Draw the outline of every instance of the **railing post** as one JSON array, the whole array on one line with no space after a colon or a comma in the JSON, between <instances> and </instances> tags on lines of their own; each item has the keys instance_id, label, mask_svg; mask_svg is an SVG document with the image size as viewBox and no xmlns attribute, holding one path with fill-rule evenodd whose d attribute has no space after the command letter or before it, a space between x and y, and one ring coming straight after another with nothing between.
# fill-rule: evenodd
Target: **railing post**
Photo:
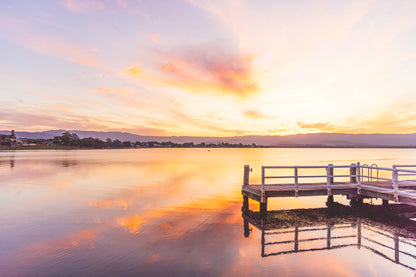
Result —
<instances>
[{"instance_id":1,"label":"railing post","mask_svg":"<svg viewBox=\"0 0 416 277\"><path fill-rule=\"evenodd\" d=\"M398 170L395 168L394 167L392 175L394 191L394 201L397 202L399 201L398 196L398 191L399 187L398 182L399 184L398 179Z\"/></svg>"},{"instance_id":2,"label":"railing post","mask_svg":"<svg viewBox=\"0 0 416 277\"><path fill-rule=\"evenodd\" d=\"M360 162L357 162L356 172L357 184L357 194L361 194L361 171Z\"/></svg>"},{"instance_id":3,"label":"railing post","mask_svg":"<svg viewBox=\"0 0 416 277\"><path fill-rule=\"evenodd\" d=\"M353 183L357 183L357 177L356 175L357 171L357 167L355 163L353 163L352 165L351 163L350 172L350 182Z\"/></svg>"},{"instance_id":4,"label":"railing post","mask_svg":"<svg viewBox=\"0 0 416 277\"><path fill-rule=\"evenodd\" d=\"M328 195L331 195L331 184L333 184L333 164L329 164L327 168L327 191Z\"/></svg>"},{"instance_id":5,"label":"railing post","mask_svg":"<svg viewBox=\"0 0 416 277\"><path fill-rule=\"evenodd\" d=\"M249 185L249 176L250 170L249 165L244 165L244 177L243 184L244 186Z\"/></svg>"},{"instance_id":6,"label":"railing post","mask_svg":"<svg viewBox=\"0 0 416 277\"><path fill-rule=\"evenodd\" d=\"M329 164L330 176L330 183L331 185L334 184L334 169L333 164Z\"/></svg>"},{"instance_id":7,"label":"railing post","mask_svg":"<svg viewBox=\"0 0 416 277\"><path fill-rule=\"evenodd\" d=\"M295 186L295 196L297 197L299 196L298 189L298 169L296 166L294 169Z\"/></svg>"},{"instance_id":8,"label":"railing post","mask_svg":"<svg viewBox=\"0 0 416 277\"><path fill-rule=\"evenodd\" d=\"M265 168L266 167L262 166L262 181L261 196L261 203L265 203L266 202L265 195Z\"/></svg>"}]
</instances>

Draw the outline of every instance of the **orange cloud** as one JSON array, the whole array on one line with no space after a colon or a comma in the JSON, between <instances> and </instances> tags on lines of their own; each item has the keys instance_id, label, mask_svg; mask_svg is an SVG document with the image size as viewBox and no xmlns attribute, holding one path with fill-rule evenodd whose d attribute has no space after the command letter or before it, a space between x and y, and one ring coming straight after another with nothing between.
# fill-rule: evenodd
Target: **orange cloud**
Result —
<instances>
[{"instance_id":1,"label":"orange cloud","mask_svg":"<svg viewBox=\"0 0 416 277\"><path fill-rule=\"evenodd\" d=\"M171 64L166 64L164 65L163 65L159 68L163 71L172 71L173 69L173 65Z\"/></svg>"},{"instance_id":2,"label":"orange cloud","mask_svg":"<svg viewBox=\"0 0 416 277\"><path fill-rule=\"evenodd\" d=\"M248 118L257 120L258 119L272 119L272 117L265 115L262 112L254 110L248 110L244 112L243 115Z\"/></svg>"},{"instance_id":3,"label":"orange cloud","mask_svg":"<svg viewBox=\"0 0 416 277\"><path fill-rule=\"evenodd\" d=\"M334 130L334 126L332 124L328 123L324 123L318 122L320 123L307 124L299 122L298 121L297 126L303 129L307 129L313 131L311 130L322 131L329 131Z\"/></svg>"},{"instance_id":4,"label":"orange cloud","mask_svg":"<svg viewBox=\"0 0 416 277\"><path fill-rule=\"evenodd\" d=\"M135 65L134 65L129 68L123 71L121 74L126 75L133 75L135 77L140 77L140 74L141 76L143 72L141 68L140 68Z\"/></svg>"},{"instance_id":5,"label":"orange cloud","mask_svg":"<svg viewBox=\"0 0 416 277\"><path fill-rule=\"evenodd\" d=\"M51 105L52 110L54 110L63 113L69 113L75 111L75 108L72 106L67 104L61 103L55 103Z\"/></svg>"},{"instance_id":6,"label":"orange cloud","mask_svg":"<svg viewBox=\"0 0 416 277\"><path fill-rule=\"evenodd\" d=\"M123 71L122 73L150 81L155 84L180 88L197 93L212 93L231 94L243 97L259 92L260 88L258 83L255 78L251 65L252 57L240 54L230 54L223 50L211 47L202 47L198 48L184 48L172 53L168 53L157 51L155 57L159 61L149 65L149 72L143 76L141 69L135 66ZM163 67L158 66L160 70L156 70L156 64L161 64L162 60ZM155 72L153 75L150 72Z\"/></svg>"},{"instance_id":7,"label":"orange cloud","mask_svg":"<svg viewBox=\"0 0 416 277\"><path fill-rule=\"evenodd\" d=\"M126 89L112 88L107 88L101 87L103 88L94 89L90 89L90 93L119 93L123 94L125 93L129 93L129 89L125 88Z\"/></svg>"},{"instance_id":8,"label":"orange cloud","mask_svg":"<svg viewBox=\"0 0 416 277\"><path fill-rule=\"evenodd\" d=\"M103 200L101 201L88 201L88 205L91 207L101 208L105 208L122 207L126 211L131 204L132 203L127 203L126 201L120 200Z\"/></svg>"}]
</instances>

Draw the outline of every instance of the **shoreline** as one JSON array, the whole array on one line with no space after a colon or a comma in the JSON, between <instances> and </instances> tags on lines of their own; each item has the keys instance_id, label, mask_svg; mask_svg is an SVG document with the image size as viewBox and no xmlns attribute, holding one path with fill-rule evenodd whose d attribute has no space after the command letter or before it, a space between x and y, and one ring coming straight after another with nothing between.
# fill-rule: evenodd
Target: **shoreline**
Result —
<instances>
[{"instance_id":1,"label":"shoreline","mask_svg":"<svg viewBox=\"0 0 416 277\"><path fill-rule=\"evenodd\" d=\"M386 149L416 149L416 146L316 146L311 145L307 146L267 146L245 147L161 147L148 147L126 148L89 148L69 146L31 146L7 147L0 147L0 151L23 150L21 151L30 150L99 150L122 149L190 149L194 148L199 149L242 149L265 148L288 148L311 149L319 148L324 149Z\"/></svg>"}]
</instances>

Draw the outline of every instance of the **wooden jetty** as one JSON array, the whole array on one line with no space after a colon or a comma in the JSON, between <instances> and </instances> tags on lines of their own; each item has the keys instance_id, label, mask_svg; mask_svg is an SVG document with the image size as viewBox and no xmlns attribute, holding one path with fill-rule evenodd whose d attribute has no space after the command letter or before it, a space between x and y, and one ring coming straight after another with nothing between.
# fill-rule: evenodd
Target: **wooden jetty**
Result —
<instances>
[{"instance_id":1,"label":"wooden jetty","mask_svg":"<svg viewBox=\"0 0 416 277\"><path fill-rule=\"evenodd\" d=\"M370 166L366 164L361 165L358 161L356 164L344 165L337 165L329 164L326 166L262 166L261 171L261 184L250 184L249 179L250 169L249 165L244 165L244 179L242 188L243 200L243 208L248 208L248 198L259 202L261 214L267 213L267 206L268 198L275 197L327 196L328 200L327 204L333 203L333 195L343 195L351 200L351 205L357 205L361 204L364 198L377 198L382 199L384 205L388 205L389 201L416 206L416 165L395 165L391 168L378 167L374 164ZM270 183L270 180L290 180L282 183ZM302 174L302 172L314 170L314 174ZM316 182L304 181L313 179L317 180ZM339 171L344 171L340 175Z\"/></svg>"}]
</instances>

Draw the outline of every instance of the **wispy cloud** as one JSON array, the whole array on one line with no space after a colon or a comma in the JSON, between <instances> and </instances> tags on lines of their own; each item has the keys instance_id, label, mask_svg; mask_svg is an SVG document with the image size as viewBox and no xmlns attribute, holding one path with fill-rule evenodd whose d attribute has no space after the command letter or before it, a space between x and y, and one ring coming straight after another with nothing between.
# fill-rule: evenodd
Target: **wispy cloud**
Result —
<instances>
[{"instance_id":1,"label":"wispy cloud","mask_svg":"<svg viewBox=\"0 0 416 277\"><path fill-rule=\"evenodd\" d=\"M124 121L120 117L119 120L112 118L108 118L104 116L93 116L86 114L82 114L73 107L62 103L55 103L45 106L41 109L31 106L26 106L20 110L2 109L0 112L0 126L5 129L11 129L32 131L56 129L79 130L115 131L129 132L144 135L166 135L166 130L157 128L150 126L145 126ZM28 127L28 122L31 122L30 127Z\"/></svg>"},{"instance_id":2,"label":"wispy cloud","mask_svg":"<svg viewBox=\"0 0 416 277\"><path fill-rule=\"evenodd\" d=\"M58 36L47 33L44 31L34 27L28 22L4 15L0 14L0 34L4 34L5 38L29 50L46 55L59 57L67 61L89 66L98 66L98 60L94 52L88 48L66 40Z\"/></svg>"},{"instance_id":3,"label":"wispy cloud","mask_svg":"<svg viewBox=\"0 0 416 277\"><path fill-rule=\"evenodd\" d=\"M140 77L142 75L143 71L141 68L136 65L134 65L125 70L121 72L121 74L126 75L131 75L135 77Z\"/></svg>"},{"instance_id":4,"label":"wispy cloud","mask_svg":"<svg viewBox=\"0 0 416 277\"><path fill-rule=\"evenodd\" d=\"M100 10L106 8L107 8L107 3L106 5L105 1L85 0L79 1L81 0L67 0L65 3L65 7L69 9L69 10L78 11L87 9Z\"/></svg>"},{"instance_id":5,"label":"wispy cloud","mask_svg":"<svg viewBox=\"0 0 416 277\"><path fill-rule=\"evenodd\" d=\"M100 11L104 10L109 11L114 11L114 9L125 9L130 8L134 5L141 1L129 0L65 0L64 5L68 10L81 12L94 11Z\"/></svg>"},{"instance_id":6,"label":"wispy cloud","mask_svg":"<svg viewBox=\"0 0 416 277\"><path fill-rule=\"evenodd\" d=\"M100 87L102 88L92 89L91 88L90 93L118 93L122 94L131 92L131 90L127 88L122 89L118 88L112 88Z\"/></svg>"},{"instance_id":7,"label":"wispy cloud","mask_svg":"<svg viewBox=\"0 0 416 277\"><path fill-rule=\"evenodd\" d=\"M147 74L143 74L143 70L135 65L121 72L139 78L149 80L158 85L177 87L196 93L230 94L242 97L260 92L260 88L258 82L255 78L251 65L253 57L252 56L239 53L232 53L214 46L206 46L202 47L184 47L168 52L159 50L153 52L156 61L150 64Z\"/></svg>"},{"instance_id":8,"label":"wispy cloud","mask_svg":"<svg viewBox=\"0 0 416 277\"><path fill-rule=\"evenodd\" d=\"M321 122L308 124L300 122L298 122L297 125L298 128L308 131L325 131L325 132L334 130L334 126L332 124L325 122Z\"/></svg>"},{"instance_id":9,"label":"wispy cloud","mask_svg":"<svg viewBox=\"0 0 416 277\"><path fill-rule=\"evenodd\" d=\"M273 117L266 115L259 111L255 110L247 110L245 111L244 111L243 115L248 118L257 120L262 119L272 119Z\"/></svg>"},{"instance_id":10,"label":"wispy cloud","mask_svg":"<svg viewBox=\"0 0 416 277\"><path fill-rule=\"evenodd\" d=\"M337 131L343 130L349 133L416 133L415 127L416 125L416 98L411 95L407 95L407 101L403 101L402 99L395 101L386 106L382 107L374 112L363 114L358 114L347 119L343 125L337 126Z\"/></svg>"},{"instance_id":11,"label":"wispy cloud","mask_svg":"<svg viewBox=\"0 0 416 277\"><path fill-rule=\"evenodd\" d=\"M158 34L154 33L149 33L147 36L153 43L158 44L160 43L159 36Z\"/></svg>"}]
</instances>

